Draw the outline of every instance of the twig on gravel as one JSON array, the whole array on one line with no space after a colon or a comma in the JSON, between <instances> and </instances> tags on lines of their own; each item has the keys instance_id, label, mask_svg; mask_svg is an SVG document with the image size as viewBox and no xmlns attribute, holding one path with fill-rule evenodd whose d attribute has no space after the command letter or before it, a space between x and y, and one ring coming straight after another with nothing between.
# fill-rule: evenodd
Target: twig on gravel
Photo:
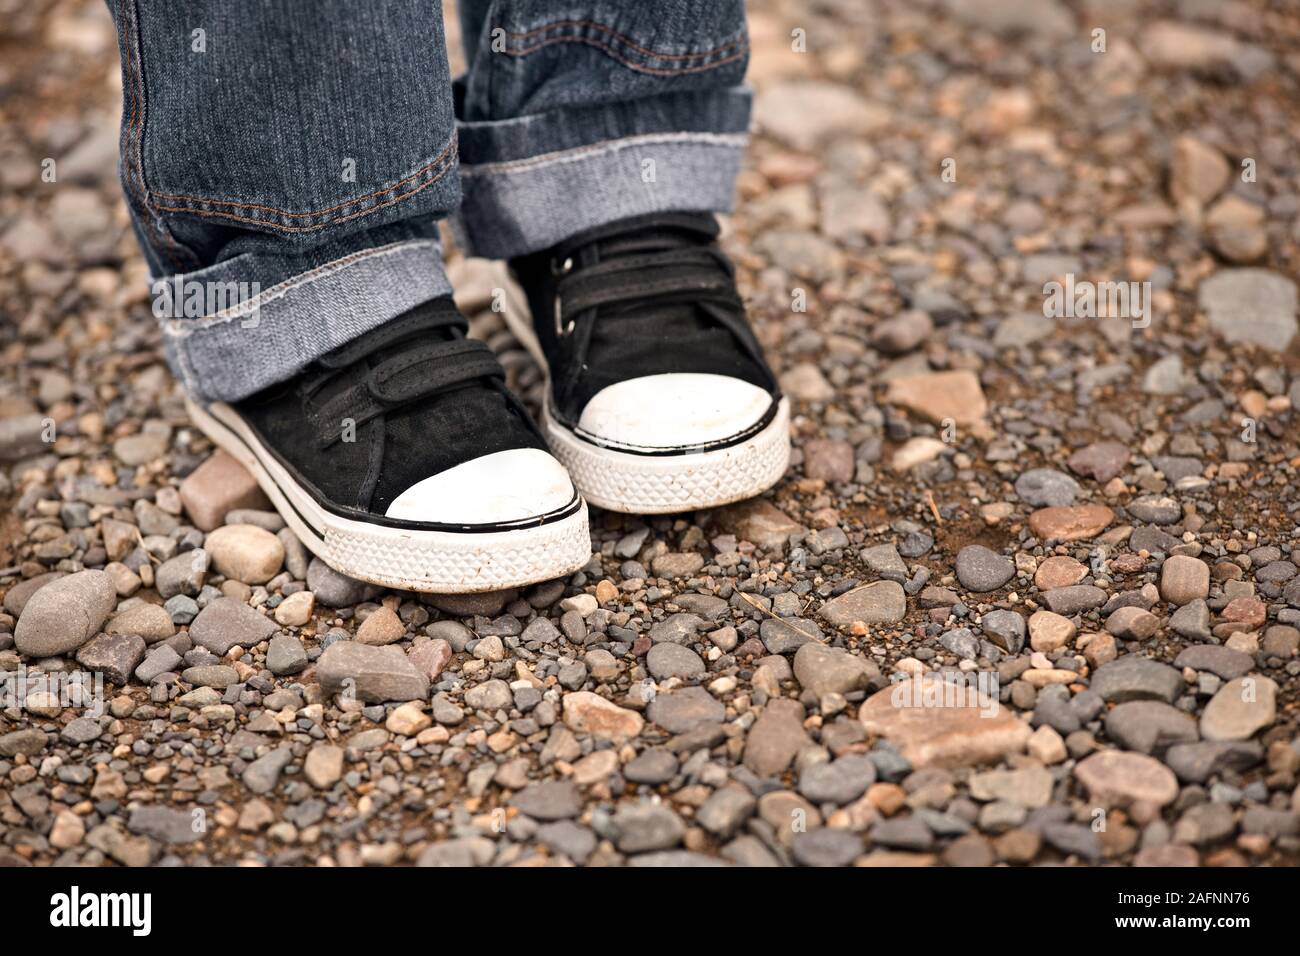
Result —
<instances>
[{"instance_id":1,"label":"twig on gravel","mask_svg":"<svg viewBox=\"0 0 1300 956\"><path fill-rule=\"evenodd\" d=\"M761 613L765 614L774 619L779 620L798 633L806 637L810 640L822 643L826 643L825 639L804 630L792 623L787 619L782 618L756 602L743 592L735 592L747 603Z\"/></svg>"},{"instance_id":2,"label":"twig on gravel","mask_svg":"<svg viewBox=\"0 0 1300 956\"><path fill-rule=\"evenodd\" d=\"M940 526L944 523L936 504L932 490L927 489L925 493L926 501L936 521Z\"/></svg>"}]
</instances>

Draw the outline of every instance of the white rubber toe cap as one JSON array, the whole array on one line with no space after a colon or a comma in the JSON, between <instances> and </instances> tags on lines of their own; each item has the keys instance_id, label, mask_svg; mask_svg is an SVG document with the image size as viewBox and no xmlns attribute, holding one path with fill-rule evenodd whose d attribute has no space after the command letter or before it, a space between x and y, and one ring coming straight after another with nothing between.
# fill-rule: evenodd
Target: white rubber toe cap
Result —
<instances>
[{"instance_id":1,"label":"white rubber toe cap","mask_svg":"<svg viewBox=\"0 0 1300 956\"><path fill-rule=\"evenodd\" d=\"M772 405L772 396L764 389L734 377L697 373L667 373L626 380L604 388L593 397L582 412L578 425L580 436L613 446L642 451L688 449L731 440L758 425Z\"/></svg>"},{"instance_id":2,"label":"white rubber toe cap","mask_svg":"<svg viewBox=\"0 0 1300 956\"><path fill-rule=\"evenodd\" d=\"M548 453L540 449L520 448L498 452L468 461L422 480L404 491L390 504L385 516L402 520L459 524L486 524L517 521L552 513L569 505L575 494L567 469Z\"/></svg>"}]
</instances>

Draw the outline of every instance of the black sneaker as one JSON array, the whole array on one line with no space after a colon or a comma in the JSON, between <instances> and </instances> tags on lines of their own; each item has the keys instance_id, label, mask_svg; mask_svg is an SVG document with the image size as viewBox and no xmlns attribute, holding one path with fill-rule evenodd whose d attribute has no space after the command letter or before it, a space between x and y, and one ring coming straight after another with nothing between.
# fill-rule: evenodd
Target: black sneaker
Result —
<instances>
[{"instance_id":1,"label":"black sneaker","mask_svg":"<svg viewBox=\"0 0 1300 956\"><path fill-rule=\"evenodd\" d=\"M789 409L749 324L735 284L733 265L717 245L718 223L707 213L663 213L636 217L586 232L543 252L510 261L509 268L527 295L526 307L508 283L506 317L512 330L547 372L548 385L542 423L550 447L569 470L578 489L590 503L625 513L669 513L715 506L752 497L779 481L789 460Z\"/></svg>"},{"instance_id":2,"label":"black sneaker","mask_svg":"<svg viewBox=\"0 0 1300 956\"><path fill-rule=\"evenodd\" d=\"M447 593L492 590L556 578L583 566L591 555L586 506L518 399L504 386L504 372L486 344L465 338L466 322L448 296L415 309L314 361L299 376L233 404L188 405L193 419L212 440L246 466L305 545L333 568L359 579L396 588Z\"/></svg>"}]
</instances>

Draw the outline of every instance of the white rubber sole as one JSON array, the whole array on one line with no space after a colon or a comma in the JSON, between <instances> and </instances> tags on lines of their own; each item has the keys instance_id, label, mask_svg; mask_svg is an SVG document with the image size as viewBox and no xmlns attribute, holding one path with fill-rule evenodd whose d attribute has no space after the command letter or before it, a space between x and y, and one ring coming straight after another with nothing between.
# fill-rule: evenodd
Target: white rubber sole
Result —
<instances>
[{"instance_id":1,"label":"white rubber sole","mask_svg":"<svg viewBox=\"0 0 1300 956\"><path fill-rule=\"evenodd\" d=\"M584 566L592 556L587 507L584 501L575 513L552 522L508 530L477 533L410 529L370 523L342 517L322 508L263 446L241 418L222 402L203 408L187 399L187 408L193 421L211 440L246 467L303 544L335 570L360 580L396 589L442 593L471 593L523 586L566 576Z\"/></svg>"},{"instance_id":2,"label":"white rubber sole","mask_svg":"<svg viewBox=\"0 0 1300 956\"><path fill-rule=\"evenodd\" d=\"M551 452L567 468L579 493L591 504L613 511L634 514L668 514L721 506L754 497L776 484L788 468L790 455L789 402L783 397L771 422L755 435L733 446L702 452L676 454L642 455L599 446L581 438L551 415L549 407L549 368L533 329L526 297L504 264L498 264L500 288L504 289L503 316L510 330L543 370L548 382L540 421Z\"/></svg>"}]
</instances>

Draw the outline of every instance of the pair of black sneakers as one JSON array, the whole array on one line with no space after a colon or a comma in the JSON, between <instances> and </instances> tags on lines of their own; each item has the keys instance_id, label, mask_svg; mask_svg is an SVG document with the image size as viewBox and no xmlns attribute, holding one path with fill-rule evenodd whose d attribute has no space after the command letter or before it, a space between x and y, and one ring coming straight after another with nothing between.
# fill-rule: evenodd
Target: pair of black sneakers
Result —
<instances>
[{"instance_id":1,"label":"pair of black sneakers","mask_svg":"<svg viewBox=\"0 0 1300 956\"><path fill-rule=\"evenodd\" d=\"M548 374L540 427L505 385L503 370L486 344L466 338L467 324L449 297L426 303L318 359L294 378L234 404L191 405L192 416L209 437L248 467L304 544L339 572L394 588L452 593L506 588L562 576L586 564L591 552L586 503L627 513L674 513L742 500L773 485L789 460L788 409L745 316L731 264L717 244L718 224L708 213L661 213L629 219L584 233L541 253L511 261L504 313L507 323Z\"/></svg>"}]
</instances>

